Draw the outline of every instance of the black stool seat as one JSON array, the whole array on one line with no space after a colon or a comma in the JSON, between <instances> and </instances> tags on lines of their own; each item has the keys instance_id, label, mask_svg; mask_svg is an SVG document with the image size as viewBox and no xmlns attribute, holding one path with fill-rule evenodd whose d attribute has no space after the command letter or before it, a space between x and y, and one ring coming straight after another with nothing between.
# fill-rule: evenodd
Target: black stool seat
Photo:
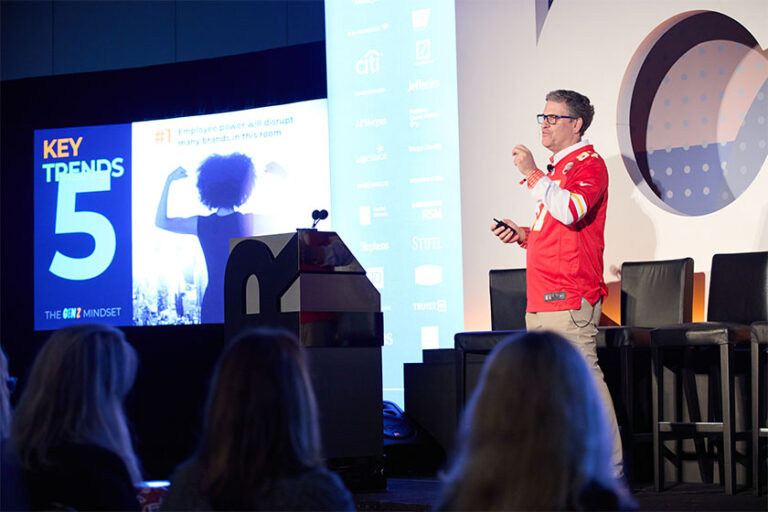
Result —
<instances>
[{"instance_id":1,"label":"black stool seat","mask_svg":"<svg viewBox=\"0 0 768 512\"><path fill-rule=\"evenodd\" d=\"M499 343L508 336L514 334L524 332L524 330L501 330L497 331L475 331L459 332L454 335L455 349L470 353L488 353Z\"/></svg>"},{"instance_id":2,"label":"black stool seat","mask_svg":"<svg viewBox=\"0 0 768 512\"><path fill-rule=\"evenodd\" d=\"M596 343L598 348L646 347L650 346L650 327L618 326L605 326L599 328L596 338Z\"/></svg>"},{"instance_id":3,"label":"black stool seat","mask_svg":"<svg viewBox=\"0 0 768 512\"><path fill-rule=\"evenodd\" d=\"M652 344L656 346L695 346L748 343L751 336L751 329L749 325L725 322L698 322L662 327L654 330L651 335Z\"/></svg>"}]
</instances>

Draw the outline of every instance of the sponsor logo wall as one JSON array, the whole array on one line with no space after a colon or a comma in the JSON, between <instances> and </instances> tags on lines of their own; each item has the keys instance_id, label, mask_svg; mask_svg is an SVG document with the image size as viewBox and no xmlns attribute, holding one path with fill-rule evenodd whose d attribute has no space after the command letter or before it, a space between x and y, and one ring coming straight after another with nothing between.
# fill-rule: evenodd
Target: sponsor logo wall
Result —
<instances>
[{"instance_id":1,"label":"sponsor logo wall","mask_svg":"<svg viewBox=\"0 0 768 512\"><path fill-rule=\"evenodd\" d=\"M384 2L356 0L352 2L330 2L326 4L326 25L329 121L332 178L332 229L339 233L367 270L369 278L381 292L386 334L383 352L384 399L402 403L403 362L420 362L422 349L453 347L453 333L463 329L462 272L454 4L446 1Z\"/></svg>"}]
</instances>

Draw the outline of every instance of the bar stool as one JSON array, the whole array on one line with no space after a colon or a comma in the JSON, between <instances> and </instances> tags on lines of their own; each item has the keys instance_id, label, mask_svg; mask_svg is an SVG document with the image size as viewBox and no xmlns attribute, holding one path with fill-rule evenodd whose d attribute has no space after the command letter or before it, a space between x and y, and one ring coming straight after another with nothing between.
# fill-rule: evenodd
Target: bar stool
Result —
<instances>
[{"instance_id":1,"label":"bar stool","mask_svg":"<svg viewBox=\"0 0 768 512\"><path fill-rule=\"evenodd\" d=\"M458 332L454 335L456 363L457 415L461 415L467 400L475 386L480 367L494 346L510 335L523 332L526 328L525 317L527 303L526 276L526 268L516 269L493 269L489 271L489 289L491 316L491 331ZM474 375L469 374L468 367L469 363L478 368Z\"/></svg>"},{"instance_id":2,"label":"bar stool","mask_svg":"<svg viewBox=\"0 0 768 512\"><path fill-rule=\"evenodd\" d=\"M737 355L746 354L751 335L751 322L768 320L768 251L762 252L713 255L712 261L707 322L703 322L656 328L651 333L654 468L654 490L661 491L665 484L664 461L666 457L676 462L680 481L682 470L682 449L679 442L677 452L668 451L664 445L665 440L694 439L703 481L713 481L709 458L716 443L722 483L727 494L733 494L735 483L735 466L737 462L736 439L749 441L748 432L736 432L734 408L734 379ZM683 421L679 418L664 419L664 367L669 367L681 380L690 421ZM719 382L718 386L710 385L718 399L710 400L712 406L708 408L708 421L702 421L695 376L706 369L711 383ZM706 367L705 358L714 355L715 362ZM704 441L709 441L709 447L705 446Z\"/></svg>"},{"instance_id":3,"label":"bar stool","mask_svg":"<svg viewBox=\"0 0 768 512\"><path fill-rule=\"evenodd\" d=\"M596 341L600 362L607 361L607 356L617 359L618 386L610 386L624 445L626 474L631 483L633 479L635 454L640 444L652 442L652 433L650 407L651 397L650 330L663 325L690 323L692 318L693 276L693 258L682 258L673 260L626 262L622 263L621 278L620 326L599 327ZM607 381L609 368L603 368ZM620 396L616 396L615 391L619 391Z\"/></svg>"}]
</instances>

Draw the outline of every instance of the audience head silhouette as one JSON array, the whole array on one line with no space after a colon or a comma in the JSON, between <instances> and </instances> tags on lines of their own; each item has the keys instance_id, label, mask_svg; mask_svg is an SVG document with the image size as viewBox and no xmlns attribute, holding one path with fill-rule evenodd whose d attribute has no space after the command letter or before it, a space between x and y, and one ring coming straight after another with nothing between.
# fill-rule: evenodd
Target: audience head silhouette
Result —
<instances>
[{"instance_id":1,"label":"audience head silhouette","mask_svg":"<svg viewBox=\"0 0 768 512\"><path fill-rule=\"evenodd\" d=\"M601 400L589 370L581 355L567 340L556 334L544 331L527 333L505 340L492 351L463 417L455 462L447 476L440 508L455 510L555 510L592 508L596 499L602 501L597 507L615 507L617 484L612 475L610 438Z\"/></svg>"},{"instance_id":2,"label":"audience head silhouette","mask_svg":"<svg viewBox=\"0 0 768 512\"><path fill-rule=\"evenodd\" d=\"M138 361L135 351L126 341L122 332L114 327L103 325L78 325L61 329L53 333L39 353L32 368L29 379L14 416L11 437L22 467L36 472L56 463L55 450L66 444L94 445L112 452L123 461L133 483L141 481L139 465L133 449L122 402L134 383Z\"/></svg>"},{"instance_id":3,"label":"audience head silhouette","mask_svg":"<svg viewBox=\"0 0 768 512\"><path fill-rule=\"evenodd\" d=\"M287 331L260 329L247 331L234 339L218 363L209 397L200 454L201 463L207 468L203 487L214 508L256 509L260 495L267 493L274 482L283 477L300 473L321 464L321 455L315 399L309 378L304 352L295 337Z\"/></svg>"}]
</instances>

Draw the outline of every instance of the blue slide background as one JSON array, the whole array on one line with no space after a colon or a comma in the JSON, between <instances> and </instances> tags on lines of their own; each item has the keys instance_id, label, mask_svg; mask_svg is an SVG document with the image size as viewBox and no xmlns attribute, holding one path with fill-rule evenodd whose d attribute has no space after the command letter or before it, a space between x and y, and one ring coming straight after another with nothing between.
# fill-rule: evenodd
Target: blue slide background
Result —
<instances>
[{"instance_id":1,"label":"blue slide background","mask_svg":"<svg viewBox=\"0 0 768 512\"><path fill-rule=\"evenodd\" d=\"M36 330L54 329L66 325L96 321L117 325L129 325L131 321L131 149L131 124L112 125L35 131L35 174L34 178L35 202L35 245L34 249L35 313L34 325ZM118 157L123 158L124 174L119 177L111 177L110 191L78 193L75 205L76 211L93 211L107 218L114 229L117 242L114 258L106 270L92 279L82 280L63 279L48 271L56 250L72 258L85 258L94 251L94 238L86 233L55 234L55 227L59 185L53 178L48 184L42 165L46 163L98 159L112 160ZM73 157L72 150L67 151L70 156L44 159L44 141L62 138L78 139L83 138L78 148L78 155ZM80 318L64 318L72 308L80 308ZM98 313L105 316L89 316L92 309L115 308Z\"/></svg>"}]
</instances>

